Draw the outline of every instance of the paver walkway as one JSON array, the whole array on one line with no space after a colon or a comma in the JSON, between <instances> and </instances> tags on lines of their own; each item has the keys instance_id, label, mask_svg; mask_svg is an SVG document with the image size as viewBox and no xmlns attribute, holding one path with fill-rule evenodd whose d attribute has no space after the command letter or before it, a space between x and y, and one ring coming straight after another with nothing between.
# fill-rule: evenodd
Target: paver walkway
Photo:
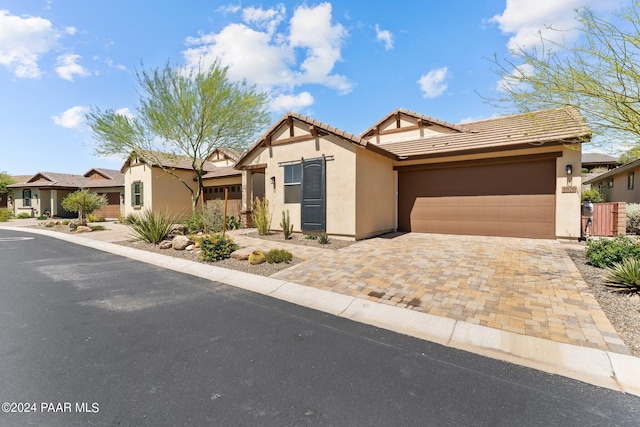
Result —
<instances>
[{"instance_id":1,"label":"paver walkway","mask_svg":"<svg viewBox=\"0 0 640 427\"><path fill-rule=\"evenodd\" d=\"M425 234L404 234L389 238L373 238L336 251L324 252L315 258L277 273L272 277L318 288L498 329L570 344L627 354L631 354L603 312L560 242L552 240Z\"/></svg>"}]
</instances>

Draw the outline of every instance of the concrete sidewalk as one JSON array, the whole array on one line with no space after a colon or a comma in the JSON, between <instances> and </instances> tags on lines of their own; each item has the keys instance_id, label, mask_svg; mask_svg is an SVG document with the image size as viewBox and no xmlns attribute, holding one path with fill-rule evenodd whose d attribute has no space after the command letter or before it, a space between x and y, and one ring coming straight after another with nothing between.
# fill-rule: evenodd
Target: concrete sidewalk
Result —
<instances>
[{"instance_id":1,"label":"concrete sidewalk","mask_svg":"<svg viewBox=\"0 0 640 427\"><path fill-rule=\"evenodd\" d=\"M370 296L366 285L357 290L334 277L325 278L319 282L313 278L313 272L324 268L340 273L340 261L354 265L353 253L370 254L377 238L361 242L339 251L322 250L322 255L283 271L269 278L143 251L110 243L130 239L128 227L112 223L105 224L109 230L78 235L50 231L45 228L29 228L38 222L31 220L13 220L0 228L46 235L152 264L264 294L339 316L501 360L569 377L593 384L640 396L640 359L624 354L626 349L615 333L594 336L584 342L563 342L562 337L543 337L532 328L514 331L495 324L480 324L484 311L476 309L478 301L469 303L466 293L475 291L459 286L465 283L473 283L474 279L454 280L457 289L446 289L447 293L456 292L460 301L476 308L472 316L459 310L453 310L437 298L429 287L427 277L439 277L451 267L444 266L443 273L431 266L431 270L413 265L413 269L422 277L424 293L418 298L410 288L405 296L412 296L407 301L423 300L428 293L428 305L402 303L403 299L382 299L398 281L397 277L380 288L386 291ZM375 279L375 270L364 275L355 268L347 273L361 284ZM595 321L601 325L586 325L583 318L581 329L601 329L609 323L606 318ZM577 295L567 295L568 305L576 305ZM502 275L496 277L494 292L499 292ZM490 305L486 308L487 313L503 310ZM237 236L245 245L251 243L246 236ZM563 311L569 322L576 322L572 315ZM407 244L400 239L398 245L393 251ZM476 270L482 270L472 260L468 260ZM590 307L597 318L599 307ZM452 246L452 236L447 236L447 245ZM407 269L402 265L396 264L396 269ZM439 307L437 313L429 312L435 307ZM326 289L334 280L333 289ZM555 283L560 285L563 279L559 278ZM559 301L549 300L552 305ZM456 298L445 300L450 303ZM486 299L481 293L479 298Z\"/></svg>"}]
</instances>

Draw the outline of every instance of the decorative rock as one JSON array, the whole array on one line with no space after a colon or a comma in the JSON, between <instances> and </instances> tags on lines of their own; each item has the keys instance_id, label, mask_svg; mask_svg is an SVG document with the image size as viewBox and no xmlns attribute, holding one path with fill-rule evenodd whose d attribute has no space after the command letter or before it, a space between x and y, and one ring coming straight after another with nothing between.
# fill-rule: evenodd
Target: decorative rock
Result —
<instances>
[{"instance_id":1,"label":"decorative rock","mask_svg":"<svg viewBox=\"0 0 640 427\"><path fill-rule=\"evenodd\" d=\"M76 228L78 224L77 225L76 221L70 221L68 225L70 229L72 229Z\"/></svg>"},{"instance_id":2,"label":"decorative rock","mask_svg":"<svg viewBox=\"0 0 640 427\"><path fill-rule=\"evenodd\" d=\"M90 232L93 230L90 227L86 226L79 226L76 228L76 232L79 233L86 232Z\"/></svg>"},{"instance_id":3,"label":"decorative rock","mask_svg":"<svg viewBox=\"0 0 640 427\"><path fill-rule=\"evenodd\" d=\"M193 244L194 242L189 239L188 237L184 236L176 236L172 241L172 245L173 249L178 250L183 250L188 246Z\"/></svg>"},{"instance_id":4,"label":"decorative rock","mask_svg":"<svg viewBox=\"0 0 640 427\"><path fill-rule=\"evenodd\" d=\"M249 256L252 252L257 250L257 248L253 247L244 247L246 248L241 248L231 253L230 257L237 260L248 260Z\"/></svg>"},{"instance_id":5,"label":"decorative rock","mask_svg":"<svg viewBox=\"0 0 640 427\"><path fill-rule=\"evenodd\" d=\"M182 224L174 224L171 229L170 233L176 235L187 235L188 233L188 228L186 225Z\"/></svg>"},{"instance_id":6,"label":"decorative rock","mask_svg":"<svg viewBox=\"0 0 640 427\"><path fill-rule=\"evenodd\" d=\"M172 241L168 240L164 240L158 245L159 249L168 249L172 248Z\"/></svg>"},{"instance_id":7,"label":"decorative rock","mask_svg":"<svg viewBox=\"0 0 640 427\"><path fill-rule=\"evenodd\" d=\"M193 245L195 244L191 244L189 245L184 249L187 251L193 251L195 246Z\"/></svg>"}]
</instances>

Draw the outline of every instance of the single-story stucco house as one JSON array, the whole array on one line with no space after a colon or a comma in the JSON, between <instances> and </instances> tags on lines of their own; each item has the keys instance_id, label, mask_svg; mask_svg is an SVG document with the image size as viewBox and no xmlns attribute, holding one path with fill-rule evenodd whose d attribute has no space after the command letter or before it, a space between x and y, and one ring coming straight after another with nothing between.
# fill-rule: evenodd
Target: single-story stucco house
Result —
<instances>
[{"instance_id":1,"label":"single-story stucco house","mask_svg":"<svg viewBox=\"0 0 640 427\"><path fill-rule=\"evenodd\" d=\"M13 208L16 215L25 212L33 216L37 216L49 212L51 216L60 217L73 217L77 214L66 211L62 206L62 200L69 194L81 189L87 189L106 196L107 200L107 205L93 214L107 218L117 218L122 212L122 203L124 192L124 176L117 170L94 168L82 175L78 175L49 172L39 172L20 183L10 185L6 188L13 190Z\"/></svg>"},{"instance_id":2,"label":"single-story stucco house","mask_svg":"<svg viewBox=\"0 0 640 427\"><path fill-rule=\"evenodd\" d=\"M243 209L249 209L255 196L268 198L274 219L272 227L277 230L281 212L289 211L295 231L313 233L322 232L348 238L361 239L393 231L546 238L578 238L580 234L581 143L589 141L591 133L582 116L574 108L561 108L461 124L454 124L402 109L391 112L358 136L296 113L285 114L241 156L235 167L243 171Z\"/></svg>"},{"instance_id":3,"label":"single-story stucco house","mask_svg":"<svg viewBox=\"0 0 640 427\"><path fill-rule=\"evenodd\" d=\"M185 217L192 213L191 194L179 180L165 169L170 169L172 173L178 176L192 188L196 188L195 174L192 168L191 159L185 156L173 155L162 153L153 153L152 157L156 159L156 163L151 163L132 152L121 169L124 176L124 215L140 212L145 209L168 212L180 217ZM228 207L228 214L233 215L238 213L241 207L242 181L242 172L232 167L242 153L235 150L224 148L215 150L209 158L204 163L203 183L204 187L203 197L205 201L218 199L223 200L226 189L229 202Z\"/></svg>"},{"instance_id":4,"label":"single-story stucco house","mask_svg":"<svg viewBox=\"0 0 640 427\"><path fill-rule=\"evenodd\" d=\"M605 201L612 202L640 203L640 189L635 182L640 176L640 159L638 159L596 176L585 181L585 184L591 186L591 188L598 188Z\"/></svg>"}]
</instances>

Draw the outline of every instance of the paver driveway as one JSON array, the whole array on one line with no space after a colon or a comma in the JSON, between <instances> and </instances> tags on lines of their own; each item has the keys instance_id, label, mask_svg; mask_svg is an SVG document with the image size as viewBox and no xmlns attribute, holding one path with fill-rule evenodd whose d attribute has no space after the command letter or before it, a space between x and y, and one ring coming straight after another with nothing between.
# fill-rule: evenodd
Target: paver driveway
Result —
<instances>
[{"instance_id":1,"label":"paver driveway","mask_svg":"<svg viewBox=\"0 0 640 427\"><path fill-rule=\"evenodd\" d=\"M630 353L607 319L560 242L551 240L407 233L389 235L360 242L337 251L320 251L316 257L277 273L272 277L375 301L498 329L580 346L590 347L626 354Z\"/></svg>"}]
</instances>

